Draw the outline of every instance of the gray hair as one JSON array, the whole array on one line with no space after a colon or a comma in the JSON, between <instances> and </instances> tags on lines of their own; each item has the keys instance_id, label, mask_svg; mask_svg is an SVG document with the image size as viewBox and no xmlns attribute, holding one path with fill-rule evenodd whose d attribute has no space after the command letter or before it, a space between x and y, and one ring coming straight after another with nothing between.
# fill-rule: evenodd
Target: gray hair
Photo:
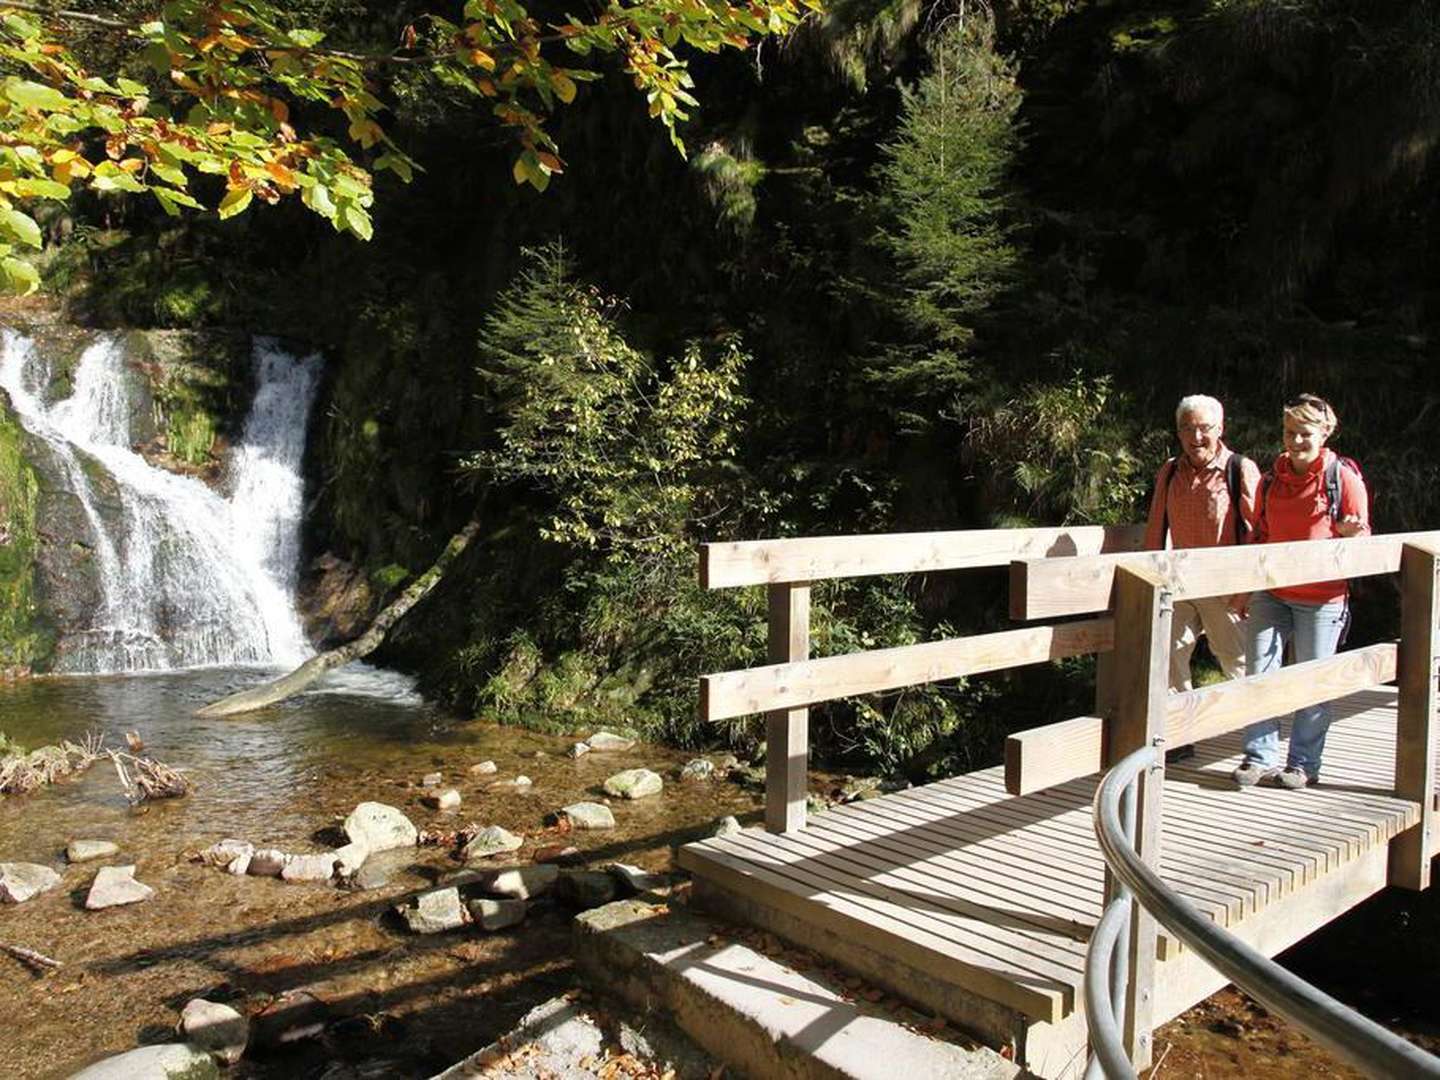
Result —
<instances>
[{"instance_id":1,"label":"gray hair","mask_svg":"<svg viewBox=\"0 0 1440 1080\"><path fill-rule=\"evenodd\" d=\"M1176 409L1176 421L1177 427L1187 413L1200 413L1214 417L1217 424L1223 425L1224 417L1224 408L1219 400L1211 396L1200 394L1191 394L1181 398Z\"/></svg>"}]
</instances>

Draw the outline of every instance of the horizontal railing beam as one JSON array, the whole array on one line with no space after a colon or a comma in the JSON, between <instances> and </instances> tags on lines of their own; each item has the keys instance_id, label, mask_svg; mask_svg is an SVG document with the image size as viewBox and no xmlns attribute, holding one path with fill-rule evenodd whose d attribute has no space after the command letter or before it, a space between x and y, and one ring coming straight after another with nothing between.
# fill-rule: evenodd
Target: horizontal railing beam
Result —
<instances>
[{"instance_id":1,"label":"horizontal railing beam","mask_svg":"<svg viewBox=\"0 0 1440 1080\"><path fill-rule=\"evenodd\" d=\"M1166 699L1165 746L1169 750L1222 735L1255 721L1335 699L1394 680L1396 676L1397 644L1380 643L1329 657L1288 666L1266 674L1237 679L1170 696ZM1005 762L1006 789L1010 795L1024 795L1099 772L1103 768L1104 720L1099 717L1080 717L1014 734L1007 740Z\"/></svg>"},{"instance_id":2,"label":"horizontal railing beam","mask_svg":"<svg viewBox=\"0 0 1440 1080\"><path fill-rule=\"evenodd\" d=\"M1406 543L1440 544L1440 532L1429 531L1332 540L1080 556L1061 559L1017 559L1011 566L1010 614L1019 621L1101 612L1110 609L1116 567L1122 564L1149 571L1164 578L1175 602L1393 572L1399 570L1401 550Z\"/></svg>"},{"instance_id":3,"label":"horizontal railing beam","mask_svg":"<svg viewBox=\"0 0 1440 1080\"><path fill-rule=\"evenodd\" d=\"M719 588L875 575L1005 566L1015 559L1099 554L1139 550L1143 542L1143 525L972 530L777 539L701 544L698 577L703 588Z\"/></svg>"},{"instance_id":4,"label":"horizontal railing beam","mask_svg":"<svg viewBox=\"0 0 1440 1080\"><path fill-rule=\"evenodd\" d=\"M1031 627L968 637L732 671L701 677L699 718L711 721L783 709L793 709L850 696L877 692L1109 650L1113 647L1114 621L1107 617L1051 626Z\"/></svg>"}]
</instances>

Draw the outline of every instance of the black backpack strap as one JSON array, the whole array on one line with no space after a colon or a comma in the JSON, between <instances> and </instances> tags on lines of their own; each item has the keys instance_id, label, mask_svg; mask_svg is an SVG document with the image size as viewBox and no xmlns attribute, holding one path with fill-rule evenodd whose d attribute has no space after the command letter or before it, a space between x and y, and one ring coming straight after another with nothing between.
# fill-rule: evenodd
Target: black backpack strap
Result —
<instances>
[{"instance_id":1,"label":"black backpack strap","mask_svg":"<svg viewBox=\"0 0 1440 1080\"><path fill-rule=\"evenodd\" d=\"M1162 468L1161 478L1156 482L1160 495L1162 507L1162 517L1161 544L1164 545L1169 534L1168 511L1168 491L1174 476L1179 456L1169 458Z\"/></svg>"},{"instance_id":2,"label":"black backpack strap","mask_svg":"<svg viewBox=\"0 0 1440 1080\"><path fill-rule=\"evenodd\" d=\"M1327 498L1329 518L1333 521L1338 521L1341 515L1341 493L1342 489L1340 472L1344 460L1338 455L1333 455L1331 459L1326 465L1324 477L1324 486Z\"/></svg>"},{"instance_id":3,"label":"black backpack strap","mask_svg":"<svg viewBox=\"0 0 1440 1080\"><path fill-rule=\"evenodd\" d=\"M1247 459L1239 453L1233 452L1227 463L1226 476L1227 488L1229 492L1234 523L1234 538L1236 545L1246 542L1249 530L1243 516L1241 504L1243 481L1243 467Z\"/></svg>"}]
</instances>

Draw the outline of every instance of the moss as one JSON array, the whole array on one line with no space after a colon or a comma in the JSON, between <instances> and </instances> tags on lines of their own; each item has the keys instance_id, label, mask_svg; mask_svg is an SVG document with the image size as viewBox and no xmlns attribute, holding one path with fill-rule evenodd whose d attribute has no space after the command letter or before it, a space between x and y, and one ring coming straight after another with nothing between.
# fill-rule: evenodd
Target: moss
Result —
<instances>
[{"instance_id":1,"label":"moss","mask_svg":"<svg viewBox=\"0 0 1440 1080\"><path fill-rule=\"evenodd\" d=\"M370 581L382 592L387 592L398 586L410 576L410 571L404 566L392 563L372 570L369 575Z\"/></svg>"},{"instance_id":2,"label":"moss","mask_svg":"<svg viewBox=\"0 0 1440 1080\"><path fill-rule=\"evenodd\" d=\"M23 456L21 430L17 420L0 408L0 672L30 669L47 656L53 647L53 636L42 620L35 594L35 566L38 543L36 528L36 506L39 490L37 475Z\"/></svg>"}]
</instances>

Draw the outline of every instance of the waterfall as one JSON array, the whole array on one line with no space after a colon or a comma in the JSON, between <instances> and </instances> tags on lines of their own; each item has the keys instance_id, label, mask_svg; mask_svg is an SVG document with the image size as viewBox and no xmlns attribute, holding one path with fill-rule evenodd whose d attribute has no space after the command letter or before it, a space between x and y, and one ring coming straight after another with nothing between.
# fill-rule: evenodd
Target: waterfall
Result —
<instances>
[{"instance_id":1,"label":"waterfall","mask_svg":"<svg viewBox=\"0 0 1440 1080\"><path fill-rule=\"evenodd\" d=\"M119 342L103 338L85 349L74 375L72 396L49 405L43 400L49 369L29 340L7 329L0 336L0 384L9 394L24 427L52 449L94 533L94 557L102 599L91 626L65 639L56 670L76 672L121 672L238 664L296 665L311 654L294 607L302 502L301 466L309 411L317 387L319 357L293 358L268 338L254 343L257 395L231 458L225 496L196 479L156 469L131 449L129 376ZM102 514L93 471L98 467L115 483L120 513Z\"/></svg>"}]
</instances>

